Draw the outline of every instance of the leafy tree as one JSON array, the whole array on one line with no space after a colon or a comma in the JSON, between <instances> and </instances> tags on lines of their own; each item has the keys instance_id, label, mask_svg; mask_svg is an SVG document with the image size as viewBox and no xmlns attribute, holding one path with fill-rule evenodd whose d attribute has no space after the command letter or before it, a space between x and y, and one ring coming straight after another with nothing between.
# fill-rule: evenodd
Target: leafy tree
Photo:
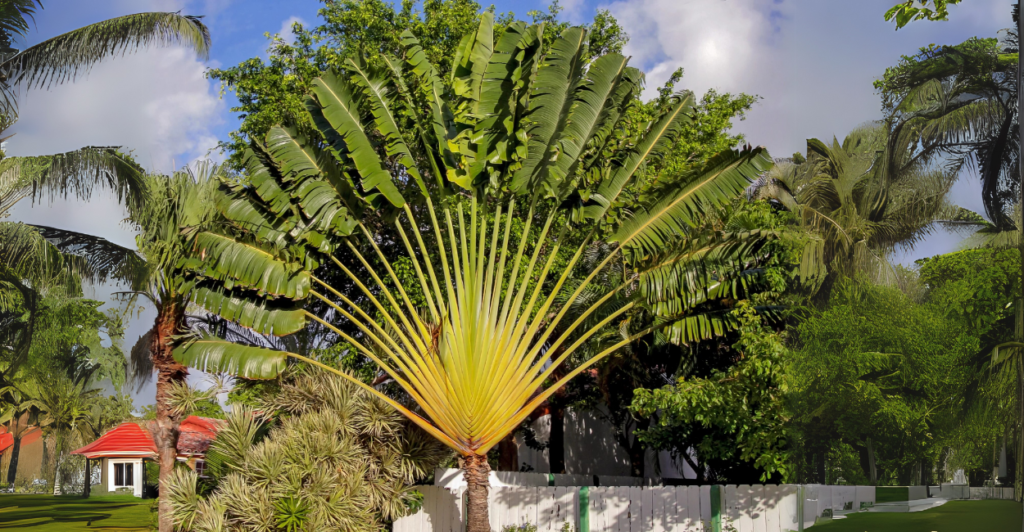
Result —
<instances>
[{"instance_id":1,"label":"leafy tree","mask_svg":"<svg viewBox=\"0 0 1024 532\"><path fill-rule=\"evenodd\" d=\"M272 128L265 144L253 142L246 156L248 186L228 185L224 211L237 234L198 233L190 267L201 282L216 286L218 299L252 311L233 318L258 332L286 335L301 329L307 320L326 326L373 361L415 401L412 409L368 386L373 393L460 454L469 487L469 531L487 530L487 452L569 380L636 338L660 328L658 323L643 323L551 385L541 388L557 368L592 336L637 304L629 300L591 325L587 320L628 287L653 281L642 274L608 291L587 292L605 268L625 264L639 273L654 269L656 257L672 252L693 221L736 197L772 163L763 149L724 153L672 182L652 184L645 207L626 220L611 223L605 256L580 283L566 284L590 243L587 236L577 246L572 235L587 235L599 225L644 161L664 153L688 119L693 96L685 92L629 146L606 144L639 88L640 74L620 54L607 54L588 63L585 28L569 28L541 57L542 28L515 22L494 43L492 14L484 13L477 31L464 37L452 76L452 92L448 94L411 33L405 33L406 55L381 73L356 60L316 81L306 105L326 144L322 147L292 128ZM175 350L178 360L198 368L266 378L282 371L286 357L298 358L365 385L362 381L299 354L198 339ZM415 307L377 243L385 239L402 247L414 267L427 307ZM531 250L507 237L513 219L542 226L539 246ZM357 302L315 275L321 265L333 265L361 294ZM319 316L299 308L308 295L329 305L330 312ZM569 263L555 270L551 265L563 245L574 250ZM369 245L381 268L374 268L353 242ZM358 339L333 324L332 320L358 326ZM371 209L390 216L367 218L363 213ZM387 142L374 145L367 131Z\"/></svg>"},{"instance_id":2,"label":"leafy tree","mask_svg":"<svg viewBox=\"0 0 1024 532\"><path fill-rule=\"evenodd\" d=\"M836 287L826 308L816 311L796 328L796 342L787 376L796 435L797 479L824 482L824 456L848 445L860 453L862 473L873 482L902 485L922 482L921 473L932 469L921 465L936 463L951 420L960 415L965 407L965 394L976 374L973 359L981 346L972 326L951 316L937 303L913 299L898 289L845 280Z\"/></svg>"},{"instance_id":3,"label":"leafy tree","mask_svg":"<svg viewBox=\"0 0 1024 532\"><path fill-rule=\"evenodd\" d=\"M895 21L897 30L905 26L912 21L920 20L941 21L948 20L948 6L958 4L963 0L907 0L890 8L885 14L885 21Z\"/></svg>"},{"instance_id":4,"label":"leafy tree","mask_svg":"<svg viewBox=\"0 0 1024 532\"><path fill-rule=\"evenodd\" d=\"M276 419L269 423L246 407L233 410L207 455L209 479L199 479L193 471L178 470L167 485L172 497L175 523L183 529L210 532L224 530L228 522L233 530L261 530L268 526L278 530L332 530L375 531L403 515L420 503L412 483L427 476L450 451L407 421L394 409L345 379L309 368L285 375L277 394L261 397L261 412L274 413Z\"/></svg>"},{"instance_id":5,"label":"leafy tree","mask_svg":"<svg viewBox=\"0 0 1024 532\"><path fill-rule=\"evenodd\" d=\"M636 436L658 449L669 449L689 463L701 481L720 480L727 475L729 468L747 462L762 472L760 481L787 476L788 470L784 371L787 351L782 336L768 328L750 303L742 303L734 312L739 322L739 341L735 347L742 358L728 368L713 370L708 377L680 378L674 384L653 390L639 389L634 396L632 408L637 413L646 417L661 412L656 424ZM717 478L707 478L705 471L714 471ZM688 454L695 451L699 466Z\"/></svg>"},{"instance_id":6,"label":"leafy tree","mask_svg":"<svg viewBox=\"0 0 1024 532\"><path fill-rule=\"evenodd\" d=\"M99 435L89 423L92 403L101 391L95 388L88 388L84 381L75 382L63 375L55 376L38 376L35 386L28 388L30 397L27 404L39 411L39 424L45 436L50 435L54 441L55 465L52 474L53 495L61 495L61 476L63 463L75 442L83 443Z\"/></svg>"},{"instance_id":7,"label":"leafy tree","mask_svg":"<svg viewBox=\"0 0 1024 532\"><path fill-rule=\"evenodd\" d=\"M221 81L223 89L234 90L240 104L231 110L241 115L242 124L221 147L227 150L232 164L240 169L249 142L264 138L272 127L282 123L294 123L314 137L318 134L305 109L304 101L314 82L323 72L343 66L347 61L363 59L371 68L386 68L384 56L401 56L404 52L402 33L409 31L418 41L427 59L435 66L442 83L448 84L459 41L477 28L482 6L474 0L403 0L399 8L384 0L343 0L327 2L318 12L323 23L309 30L297 23L292 28L294 39L292 43L272 35L267 60L252 58L230 68L209 70L208 77ZM598 11L587 37L590 54L595 58L606 53L620 53L628 37L615 18L607 11ZM535 23L545 22L543 44L548 47L569 24L558 20L559 6L555 0L547 12L531 12ZM494 16L496 35L514 19L512 13Z\"/></svg>"}]
</instances>

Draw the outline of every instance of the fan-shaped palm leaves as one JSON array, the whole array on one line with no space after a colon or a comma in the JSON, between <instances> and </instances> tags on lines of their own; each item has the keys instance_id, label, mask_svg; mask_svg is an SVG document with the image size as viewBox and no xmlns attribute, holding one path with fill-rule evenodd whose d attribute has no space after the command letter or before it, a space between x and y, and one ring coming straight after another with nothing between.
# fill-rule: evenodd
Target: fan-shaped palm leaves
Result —
<instances>
[{"instance_id":1,"label":"fan-shaped palm leaves","mask_svg":"<svg viewBox=\"0 0 1024 532\"><path fill-rule=\"evenodd\" d=\"M638 91L642 75L614 53L587 63L585 29L568 28L545 55L540 55L541 27L515 23L494 40L492 14L484 13L478 30L464 39L454 65L451 95L446 92L413 36L404 35L405 57L389 59L386 72L375 72L356 61L317 80L306 105L326 145L316 145L297 130L274 127L263 142L254 142L246 156L245 182L226 182L218 206L231 228L197 234L192 258L181 265L197 279L193 302L266 334L287 335L301 329L307 321L321 324L377 364L414 402L411 408L359 381L355 382L399 410L420 427L460 453L469 487L469 531L487 531L487 452L547 398L577 374L658 325L635 330L555 380L553 372L593 336L638 304L627 297L613 310L601 313L613 299L629 295L634 278L597 293L583 309L573 306L604 270L622 263L639 264L685 238L700 215L733 199L772 164L763 149L723 153L705 167L663 187L628 218L599 230L607 212L644 163L661 155L690 117L692 94L680 93L638 139L619 139L625 108ZM175 358L198 369L228 371L249 378L273 378L289 356L347 375L297 354L202 339L175 350ZM586 250L598 239L610 244L609 252L588 272L578 270ZM302 308L307 298L322 303L328 311L319 316ZM331 269L344 285L332 286L322 276ZM395 270L399 259L408 266L404 275Z\"/></svg>"}]
</instances>

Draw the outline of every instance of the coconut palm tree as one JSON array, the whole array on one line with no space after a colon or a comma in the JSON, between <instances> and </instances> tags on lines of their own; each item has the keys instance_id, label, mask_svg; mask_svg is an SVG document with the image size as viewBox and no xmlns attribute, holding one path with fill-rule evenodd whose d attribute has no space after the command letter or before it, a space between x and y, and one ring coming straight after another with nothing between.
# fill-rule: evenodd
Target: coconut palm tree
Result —
<instances>
[{"instance_id":1,"label":"coconut palm tree","mask_svg":"<svg viewBox=\"0 0 1024 532\"><path fill-rule=\"evenodd\" d=\"M0 127L0 138L18 119L16 91L42 89L73 81L100 61L153 45L183 44L206 56L210 42L208 30L198 18L174 13L144 13L114 18L71 31L19 51L11 47L12 39L25 34L41 2L37 0L13 0L0 6ZM0 313L19 305L28 317L20 321L16 331L0 331L8 336L18 335L16 360L23 358L32 340L34 313L39 298L32 287L55 281L74 284L81 280L102 281L112 278L126 280L139 261L135 253L100 238L62 229L0 222ZM66 197L88 200L98 186L114 191L120 202L140 207L146 197L141 168L115 147L87 147L76 151L54 155L30 157L5 157L0 151L0 219L7 217L15 203L27 198ZM17 372L17 363L5 367L1 380Z\"/></svg>"},{"instance_id":2,"label":"coconut palm tree","mask_svg":"<svg viewBox=\"0 0 1024 532\"><path fill-rule=\"evenodd\" d=\"M893 277L888 258L897 249L912 247L937 226L936 222L953 218L960 211L946 200L956 175L928 166L898 165L896 173L888 173L890 158L886 149L888 136L882 124L872 124L851 132L841 144L835 138L831 146L817 139L807 140L807 161L801 164L782 163L776 166L755 186L755 195L773 199L795 214L799 225L815 237L804 249L800 273L805 277L816 280L815 289L827 297L829 286L840 277L851 277L861 273L884 279Z\"/></svg>"},{"instance_id":3,"label":"coconut palm tree","mask_svg":"<svg viewBox=\"0 0 1024 532\"><path fill-rule=\"evenodd\" d=\"M176 462L178 427L184 412L174 408L170 399L176 386L184 385L189 369L172 358L172 338L187 332L186 310L196 283L183 275L178 263L190 253L188 247L195 232L208 228L217 212L213 203L219 175L219 167L209 164L200 164L168 176L149 174L145 179L150 201L129 208L129 220L139 232L136 241L138 252L145 263L134 272L130 291L120 293L131 306L140 298L145 299L156 309L157 315L152 328L142 336L130 352L130 377L139 386L149 381L155 369L157 374L156 395L156 419L153 433L158 452L160 486L168 480ZM171 530L168 490L160 490L160 530Z\"/></svg>"},{"instance_id":4,"label":"coconut palm tree","mask_svg":"<svg viewBox=\"0 0 1024 532\"><path fill-rule=\"evenodd\" d=\"M483 13L478 29L462 40L448 94L412 34L403 34L404 58L387 58L388 69L378 72L355 60L315 81L306 107L326 144L319 146L295 128L275 127L245 154L246 172L242 181L225 183L218 208L232 226L196 233L191 257L180 265L196 279L192 302L263 334L289 335L311 322L327 328L376 364L411 400L406 404L341 371L299 354L200 338L175 348L175 359L194 368L264 379L281 373L289 356L343 376L392 406L458 453L468 485L468 531L487 531L488 451L569 380L659 324L626 330L621 339L554 379L554 372L586 342L637 305L642 273L607 290L592 281L606 269L627 265L636 272L690 232L695 218L736 198L772 162L762 148L728 152L670 182L648 181L647 200L631 214L617 210L620 194L647 162L662 154L690 118L693 96L683 92L635 137L625 137L629 106L635 101L643 75L614 52L588 62L585 28L569 28L541 55L542 27L515 22L495 39L492 13ZM608 251L578 282L569 282L591 244L598 240L610 244ZM322 314L304 309L307 298L324 304Z\"/></svg>"}]
</instances>

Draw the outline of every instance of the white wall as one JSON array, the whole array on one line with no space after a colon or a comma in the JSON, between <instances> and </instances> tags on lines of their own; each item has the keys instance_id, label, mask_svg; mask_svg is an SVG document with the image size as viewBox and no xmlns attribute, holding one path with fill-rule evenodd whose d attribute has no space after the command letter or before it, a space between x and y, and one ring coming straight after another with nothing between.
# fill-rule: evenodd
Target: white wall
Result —
<instances>
[{"instance_id":1,"label":"white wall","mask_svg":"<svg viewBox=\"0 0 1024 532\"><path fill-rule=\"evenodd\" d=\"M106 470L108 483L107 488L108 492L114 493L116 491L114 467L114 463L129 463L133 464L133 483L134 495L141 498L143 494L143 480L144 468L142 459L118 458L104 458L104 467Z\"/></svg>"}]
</instances>

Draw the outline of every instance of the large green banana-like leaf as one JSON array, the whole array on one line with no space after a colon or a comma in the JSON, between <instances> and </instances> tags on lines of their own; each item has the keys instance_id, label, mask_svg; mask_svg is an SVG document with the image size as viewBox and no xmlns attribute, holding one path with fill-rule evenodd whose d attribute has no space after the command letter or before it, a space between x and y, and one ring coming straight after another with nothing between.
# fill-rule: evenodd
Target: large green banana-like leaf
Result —
<instances>
[{"instance_id":1,"label":"large green banana-like leaf","mask_svg":"<svg viewBox=\"0 0 1024 532\"><path fill-rule=\"evenodd\" d=\"M277 259L269 253L252 245L248 245L214 233L205 232L198 235L196 239L196 253L201 263L186 262L182 265L191 266L207 265L199 273L212 278L226 280L230 286L236 282L241 285L255 290L290 299L302 299L307 296L310 285L310 274L306 272L295 272L290 264Z\"/></svg>"},{"instance_id":2,"label":"large green banana-like leaf","mask_svg":"<svg viewBox=\"0 0 1024 532\"><path fill-rule=\"evenodd\" d=\"M349 82L336 74L328 73L314 81L312 91L323 117L337 133L346 145L348 153L361 177L361 181L364 192L378 191L394 206L401 207L405 202L392 180L391 174L386 169L363 128L361 113Z\"/></svg>"},{"instance_id":3,"label":"large green banana-like leaf","mask_svg":"<svg viewBox=\"0 0 1024 532\"><path fill-rule=\"evenodd\" d=\"M373 114L378 131L383 135L385 141L386 153L389 157L393 157L404 166L405 170L419 185L423 194L427 193L427 186L415 162L408 143L404 137L392 108L387 78L377 72L371 72L368 66L361 61L356 61L349 59L347 68L352 72L354 81L362 90L369 107Z\"/></svg>"},{"instance_id":4,"label":"large green banana-like leaf","mask_svg":"<svg viewBox=\"0 0 1024 532\"><path fill-rule=\"evenodd\" d=\"M553 161L569 155L561 153L563 149L557 141L568 124L569 115L574 103L574 95L583 76L586 57L586 30L579 28L570 28L555 42L539 67L532 88L528 115L531 125L527 131L529 139L527 157L522 166L514 175L511 184L513 191L538 193L542 187L553 192L559 188L566 176L554 175L548 177Z\"/></svg>"},{"instance_id":5,"label":"large green banana-like leaf","mask_svg":"<svg viewBox=\"0 0 1024 532\"><path fill-rule=\"evenodd\" d=\"M483 77L493 52L493 12L483 12L480 17L480 23L477 30L464 36L457 50L452 72L452 89L456 96L460 97L460 101L454 109L456 118L466 120L478 113Z\"/></svg>"},{"instance_id":6,"label":"large green banana-like leaf","mask_svg":"<svg viewBox=\"0 0 1024 532\"><path fill-rule=\"evenodd\" d=\"M418 408L415 413L372 388L366 388L462 455L484 454L570 379L631 342L654 331L675 325L684 339L703 338L722 329L704 306L708 298L742 294L766 233L698 240L688 233L709 210L734 199L772 163L763 149L724 153L705 168L657 181L660 188L643 190L644 197L658 198L624 222L602 216L645 163L669 150L692 111L692 95L677 95L639 138L610 143L643 77L616 53L588 62L583 28L565 30L544 58L540 57L541 28L516 23L494 41L492 15L485 12L478 30L463 40L455 63L452 94L446 94L413 36L404 34L405 64L386 57L384 72L369 71L357 60L315 82L307 108L332 157L323 157L287 129L277 129L265 144L254 143L241 186L226 185L222 211L241 232L237 235L200 233L188 267L202 276L197 285L240 296L231 306L266 298L264 309L283 309L311 295L304 319L329 331L380 367ZM265 378L280 370L275 364L286 356L324 366L298 354L246 348L234 352L215 342L198 341L182 346L175 357L203 367ZM344 187L321 187L310 197L298 192L309 183L350 183L361 183L355 199L383 209L347 209L358 227L348 235L321 229L318 216L333 204L328 194L347 206ZM562 202L582 177L597 180L597 207L571 225ZM558 379L553 373L597 335L622 324L622 335ZM576 277L600 224L612 224L613 237L598 243L606 252L581 280ZM648 302L660 314L653 324L630 326L627 312ZM250 326L280 332L270 315L245 316ZM611 265L626 265L635 273L614 277ZM236 308L214 301L222 313L240 319ZM420 191L415 203L399 195L406 190ZM446 194L453 184L473 193ZM422 178L428 167L439 183ZM520 196L528 195L527 207L516 205Z\"/></svg>"},{"instance_id":7,"label":"large green banana-like leaf","mask_svg":"<svg viewBox=\"0 0 1024 532\"><path fill-rule=\"evenodd\" d=\"M277 309L269 308L266 301L255 301L243 296L234 296L223 293L219 290L202 287L198 287L192 291L192 302L210 312L254 330L261 334L272 334L276 336L282 336L295 333L303 329L306 322L304 312L300 309Z\"/></svg>"},{"instance_id":8,"label":"large green banana-like leaf","mask_svg":"<svg viewBox=\"0 0 1024 532\"><path fill-rule=\"evenodd\" d=\"M609 240L613 242L619 242L633 253L657 254L666 244L686 234L694 220L707 209L723 205L739 195L761 174L768 171L773 163L764 148L756 148L751 150L726 152L715 157L703 168L652 194L658 201L638 212L623 224Z\"/></svg>"},{"instance_id":9,"label":"large green banana-like leaf","mask_svg":"<svg viewBox=\"0 0 1024 532\"><path fill-rule=\"evenodd\" d=\"M214 373L226 373L249 379L270 379L279 375L285 368L289 353L258 347L247 346L216 339L204 339L187 343L173 350L173 357L181 363L198 370Z\"/></svg>"},{"instance_id":10,"label":"large green banana-like leaf","mask_svg":"<svg viewBox=\"0 0 1024 532\"><path fill-rule=\"evenodd\" d=\"M621 167L615 169L611 178L602 182L591 198L596 204L585 209L585 215L592 219L600 219L608 210L644 162L665 152L673 143L682 129L692 118L693 95L688 91L676 96L672 103L656 123L652 126L633 152L629 154Z\"/></svg>"}]
</instances>

